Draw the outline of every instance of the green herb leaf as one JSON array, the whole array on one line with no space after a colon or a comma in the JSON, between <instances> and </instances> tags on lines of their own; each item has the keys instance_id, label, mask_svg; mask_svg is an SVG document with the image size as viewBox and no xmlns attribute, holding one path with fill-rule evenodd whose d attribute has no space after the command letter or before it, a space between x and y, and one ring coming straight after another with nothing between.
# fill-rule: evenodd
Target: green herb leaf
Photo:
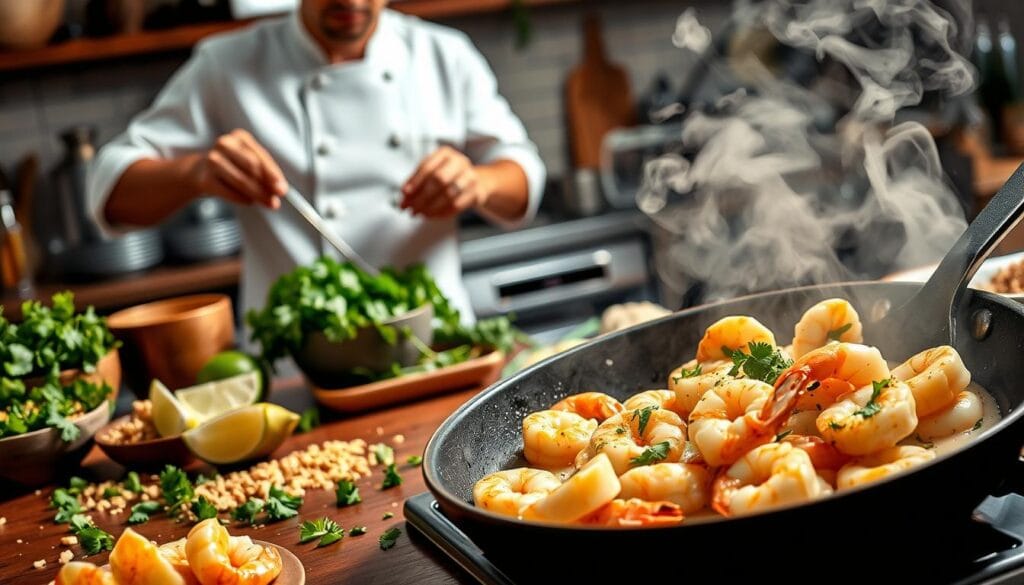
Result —
<instances>
[{"instance_id":1,"label":"green herb leaf","mask_svg":"<svg viewBox=\"0 0 1024 585\"><path fill-rule=\"evenodd\" d=\"M723 345L722 352L731 359L734 364L728 375L735 376L741 372L749 378L759 380L773 385L783 371L792 366L792 361L784 357L779 349L773 347L767 342L750 342L748 345L749 353L745 353L739 349L733 351Z\"/></svg>"},{"instance_id":2,"label":"green herb leaf","mask_svg":"<svg viewBox=\"0 0 1024 585\"><path fill-rule=\"evenodd\" d=\"M379 465L389 465L394 463L394 449L385 443L377 443L369 447L369 451L374 454Z\"/></svg>"},{"instance_id":3,"label":"green herb leaf","mask_svg":"<svg viewBox=\"0 0 1024 585\"><path fill-rule=\"evenodd\" d=\"M401 530L396 527L392 527L383 533L379 538L379 546L381 550L387 550L393 547L401 534Z\"/></svg>"},{"instance_id":4,"label":"green herb leaf","mask_svg":"<svg viewBox=\"0 0 1024 585\"><path fill-rule=\"evenodd\" d=\"M69 480L69 485L68 492L72 494L81 494L88 486L88 481L83 478L76 476L72 476Z\"/></svg>"},{"instance_id":5,"label":"green herb leaf","mask_svg":"<svg viewBox=\"0 0 1024 585\"><path fill-rule=\"evenodd\" d=\"M320 414L317 407L310 407L303 412L297 425L297 429L298 433L306 433L319 426L320 424Z\"/></svg>"},{"instance_id":6,"label":"green herb leaf","mask_svg":"<svg viewBox=\"0 0 1024 585\"><path fill-rule=\"evenodd\" d=\"M698 376L702 374L702 365L699 363L691 369L681 368L679 375L674 377L675 382L679 383L678 382L683 379L694 377Z\"/></svg>"},{"instance_id":7,"label":"green herb leaf","mask_svg":"<svg viewBox=\"0 0 1024 585\"><path fill-rule=\"evenodd\" d=\"M357 536L365 534L367 530L366 526L353 526L349 532L350 536Z\"/></svg>"},{"instance_id":8,"label":"green herb leaf","mask_svg":"<svg viewBox=\"0 0 1024 585\"><path fill-rule=\"evenodd\" d=\"M164 469L160 474L159 479L163 498L171 516L177 517L182 509L190 504L194 497L194 487L184 471L172 465L166 465Z\"/></svg>"},{"instance_id":9,"label":"green herb leaf","mask_svg":"<svg viewBox=\"0 0 1024 585\"><path fill-rule=\"evenodd\" d=\"M136 504L132 506L130 515L128 519L128 524L137 524L147 522L152 514L158 512L161 508L160 504L154 501L144 501Z\"/></svg>"},{"instance_id":10,"label":"green herb leaf","mask_svg":"<svg viewBox=\"0 0 1024 585\"><path fill-rule=\"evenodd\" d=\"M408 465L413 466L420 466L423 460L422 456L418 455L410 455L406 461Z\"/></svg>"},{"instance_id":11,"label":"green herb leaf","mask_svg":"<svg viewBox=\"0 0 1024 585\"><path fill-rule=\"evenodd\" d=\"M121 495L121 490L118 488L113 486L109 486L104 489L102 496L105 499L109 499Z\"/></svg>"},{"instance_id":12,"label":"green herb leaf","mask_svg":"<svg viewBox=\"0 0 1024 585\"><path fill-rule=\"evenodd\" d=\"M979 418L973 426L971 430L972 432L981 429L981 428L983 424L983 418Z\"/></svg>"},{"instance_id":13,"label":"green herb leaf","mask_svg":"<svg viewBox=\"0 0 1024 585\"><path fill-rule=\"evenodd\" d=\"M391 462L384 471L385 476L382 485L382 489L389 489L398 486L402 484L402 478L396 469L395 464Z\"/></svg>"},{"instance_id":14,"label":"green herb leaf","mask_svg":"<svg viewBox=\"0 0 1024 585\"><path fill-rule=\"evenodd\" d=\"M829 428L833 430L840 430L846 427L845 426L845 425L837 423L834 421L830 421L829 424Z\"/></svg>"},{"instance_id":15,"label":"green herb leaf","mask_svg":"<svg viewBox=\"0 0 1024 585\"><path fill-rule=\"evenodd\" d=\"M114 539L112 535L95 526L89 519L79 513L71 518L70 524L71 530L78 538L80 544L85 552L89 555L96 554L103 550L112 550L114 543Z\"/></svg>"},{"instance_id":16,"label":"green herb leaf","mask_svg":"<svg viewBox=\"0 0 1024 585\"><path fill-rule=\"evenodd\" d=\"M382 516L382 520L386 520L390 519L394 517L394 514L391 512L385 512Z\"/></svg>"},{"instance_id":17,"label":"green herb leaf","mask_svg":"<svg viewBox=\"0 0 1024 585\"><path fill-rule=\"evenodd\" d=\"M840 341L841 336L853 327L853 322L844 325L834 330L830 330L827 334L827 338L831 341Z\"/></svg>"},{"instance_id":18,"label":"green herb leaf","mask_svg":"<svg viewBox=\"0 0 1024 585\"><path fill-rule=\"evenodd\" d=\"M318 543L317 548L328 545L341 540L345 534L344 529L333 520L326 518L320 518L315 520L303 522L300 527L300 543L305 543L319 538L320 542Z\"/></svg>"},{"instance_id":19,"label":"green herb leaf","mask_svg":"<svg viewBox=\"0 0 1024 585\"><path fill-rule=\"evenodd\" d=\"M783 439L791 434L792 434L793 430L792 429L788 429L776 435L775 440L775 442L779 442L783 440Z\"/></svg>"},{"instance_id":20,"label":"green herb leaf","mask_svg":"<svg viewBox=\"0 0 1024 585\"><path fill-rule=\"evenodd\" d=\"M337 484L336 494L337 504L340 507L352 505L362 502L358 488L353 481L346 480L339 480Z\"/></svg>"},{"instance_id":21,"label":"green herb leaf","mask_svg":"<svg viewBox=\"0 0 1024 585\"><path fill-rule=\"evenodd\" d=\"M645 449L640 456L631 458L631 463L638 465L648 465L663 460L667 457L671 444L667 441L663 441Z\"/></svg>"},{"instance_id":22,"label":"green herb leaf","mask_svg":"<svg viewBox=\"0 0 1024 585\"><path fill-rule=\"evenodd\" d=\"M853 415L858 415L865 419L873 416L880 412L882 407L877 401L883 389L887 387L893 382L892 379L886 379L872 382L872 394L867 404L862 408L854 412Z\"/></svg>"},{"instance_id":23,"label":"green herb leaf","mask_svg":"<svg viewBox=\"0 0 1024 585\"><path fill-rule=\"evenodd\" d=\"M201 521L206 519L218 517L218 509L204 496L200 496L197 500L192 503L191 508L192 512L196 517L197 521Z\"/></svg>"},{"instance_id":24,"label":"green herb leaf","mask_svg":"<svg viewBox=\"0 0 1024 585\"><path fill-rule=\"evenodd\" d=\"M133 471L129 471L122 483L122 487L126 490L133 493L142 493L142 488L140 478L137 472Z\"/></svg>"},{"instance_id":25,"label":"green herb leaf","mask_svg":"<svg viewBox=\"0 0 1024 585\"><path fill-rule=\"evenodd\" d=\"M252 525L257 525L257 515L263 510L265 504L264 500L257 498L251 498L240 506L236 507L231 513L231 517L235 520L241 522L248 522Z\"/></svg>"},{"instance_id":26,"label":"green herb leaf","mask_svg":"<svg viewBox=\"0 0 1024 585\"><path fill-rule=\"evenodd\" d=\"M265 505L265 510L270 521L278 521L293 517L297 515L297 511L304 501L301 497L289 495L280 488L273 485L269 491L269 496Z\"/></svg>"},{"instance_id":27,"label":"green herb leaf","mask_svg":"<svg viewBox=\"0 0 1024 585\"><path fill-rule=\"evenodd\" d=\"M83 510L77 496L72 494L69 489L57 488L51 496L51 506L57 509L58 511L54 519L54 523L68 523L75 515L80 514Z\"/></svg>"},{"instance_id":28,"label":"green herb leaf","mask_svg":"<svg viewBox=\"0 0 1024 585\"><path fill-rule=\"evenodd\" d=\"M654 405L633 411L632 421L639 418L638 429L638 435L642 437L652 412L658 409L658 406Z\"/></svg>"}]
</instances>

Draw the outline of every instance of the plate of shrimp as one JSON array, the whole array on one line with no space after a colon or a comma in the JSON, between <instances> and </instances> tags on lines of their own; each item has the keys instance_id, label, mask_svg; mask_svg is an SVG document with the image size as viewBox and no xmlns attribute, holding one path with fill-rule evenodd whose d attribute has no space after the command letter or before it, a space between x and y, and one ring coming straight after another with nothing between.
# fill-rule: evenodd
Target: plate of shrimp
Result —
<instances>
[{"instance_id":1,"label":"plate of shrimp","mask_svg":"<svg viewBox=\"0 0 1024 585\"><path fill-rule=\"evenodd\" d=\"M200 522L191 529L187 537L161 545L152 542L130 528L126 528L111 551L108 564L101 567L88 562L72 561L62 567L55 580L55 585L124 585L140 583L174 585L304 585L306 573L296 556L282 547L245 536L231 536L215 517Z\"/></svg>"},{"instance_id":2,"label":"plate of shrimp","mask_svg":"<svg viewBox=\"0 0 1024 585\"><path fill-rule=\"evenodd\" d=\"M950 346L928 348L900 363L889 362L877 348L865 343L859 314L847 299L830 298L809 306L794 326L791 344L778 345L774 332L751 316L728 315L707 326L692 359L675 367L662 387L643 390L621 401L598 389L573 394L522 418L522 465L488 474L475 482L471 496L476 507L501 515L542 523L616 527L640 527L679 524L695 518L736 517L817 500L905 473L968 441L1000 420L996 401L973 381L957 350Z\"/></svg>"}]
</instances>

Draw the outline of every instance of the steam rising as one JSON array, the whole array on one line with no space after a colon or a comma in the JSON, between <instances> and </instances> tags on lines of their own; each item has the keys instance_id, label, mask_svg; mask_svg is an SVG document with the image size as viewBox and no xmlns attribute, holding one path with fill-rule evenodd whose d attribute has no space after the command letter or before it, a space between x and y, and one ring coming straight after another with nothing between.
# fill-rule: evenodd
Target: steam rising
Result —
<instances>
[{"instance_id":1,"label":"steam rising","mask_svg":"<svg viewBox=\"0 0 1024 585\"><path fill-rule=\"evenodd\" d=\"M758 25L736 33L740 40L762 38L748 51L732 50L728 56L714 56L713 68L728 68L749 87L724 96L708 111L691 111L683 123L682 140L688 151L696 152L692 162L680 156L667 156L649 164L637 204L655 220L661 255L657 261L662 278L681 293L696 279L704 282L706 299L797 285L863 278L939 259L966 226L956 197L945 184L935 144L927 130L916 122L893 123L898 109L919 104L926 91L955 95L970 91L974 80L971 65L953 49L958 33L951 16L926 0L768 0L757 5L737 1L735 22ZM782 79L773 72L783 68L763 49L765 38L815 56L820 74L810 87ZM689 10L678 21L672 43L680 47L701 47L705 30Z\"/></svg>"}]
</instances>

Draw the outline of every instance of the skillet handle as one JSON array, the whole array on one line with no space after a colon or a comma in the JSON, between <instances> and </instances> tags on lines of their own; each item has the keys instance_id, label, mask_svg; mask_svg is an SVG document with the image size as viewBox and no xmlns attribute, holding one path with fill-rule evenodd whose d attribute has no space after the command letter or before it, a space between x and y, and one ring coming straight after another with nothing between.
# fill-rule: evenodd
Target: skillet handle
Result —
<instances>
[{"instance_id":1,"label":"skillet handle","mask_svg":"<svg viewBox=\"0 0 1024 585\"><path fill-rule=\"evenodd\" d=\"M919 317L922 306L934 311L944 311L935 316L946 317L941 320L944 336L952 343L966 287L981 265L995 247L1024 216L1024 163L1014 172L951 248L930 278L910 304L918 309Z\"/></svg>"}]
</instances>

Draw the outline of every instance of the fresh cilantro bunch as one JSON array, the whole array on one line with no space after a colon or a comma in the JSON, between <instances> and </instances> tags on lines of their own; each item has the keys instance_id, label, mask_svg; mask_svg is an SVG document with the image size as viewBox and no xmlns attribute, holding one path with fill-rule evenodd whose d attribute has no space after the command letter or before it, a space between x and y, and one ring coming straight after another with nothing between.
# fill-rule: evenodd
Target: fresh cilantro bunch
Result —
<instances>
[{"instance_id":1,"label":"fresh cilantro bunch","mask_svg":"<svg viewBox=\"0 0 1024 585\"><path fill-rule=\"evenodd\" d=\"M98 361L118 344L106 326L104 319L96 315L91 307L75 315L72 292L56 293L52 298L52 307L47 307L36 301L27 301L22 305L23 321L17 324L10 322L0 314L0 409L6 416L0 417L0 437L11 436L46 427L58 428L64 441L74 441L81 433L69 418L97 408L112 391L106 384L94 384L78 378L66 386L61 384L59 374L63 369L78 368L92 373ZM25 378L40 377L43 383L32 388L26 387Z\"/></svg>"},{"instance_id":2,"label":"fresh cilantro bunch","mask_svg":"<svg viewBox=\"0 0 1024 585\"><path fill-rule=\"evenodd\" d=\"M331 341L338 342L354 338L360 328L374 326L387 341L395 342L401 332L383 322L428 303L432 304L434 315L434 342L450 349L436 352L425 346L420 348L423 357L417 366L402 368L396 365L386 373L354 372L356 376L374 379L399 376L411 372L435 369L470 359L474 347L484 345L508 351L514 345L517 335L509 320L503 317L481 321L472 326L462 325L458 311L450 305L425 267L418 265L403 271L385 267L375 278L350 263L341 263L323 256L309 266L302 266L280 277L270 289L266 305L262 310L249 312L245 318L252 329L251 339L260 344L263 358L269 363L300 350L308 334L320 331Z\"/></svg>"}]
</instances>

